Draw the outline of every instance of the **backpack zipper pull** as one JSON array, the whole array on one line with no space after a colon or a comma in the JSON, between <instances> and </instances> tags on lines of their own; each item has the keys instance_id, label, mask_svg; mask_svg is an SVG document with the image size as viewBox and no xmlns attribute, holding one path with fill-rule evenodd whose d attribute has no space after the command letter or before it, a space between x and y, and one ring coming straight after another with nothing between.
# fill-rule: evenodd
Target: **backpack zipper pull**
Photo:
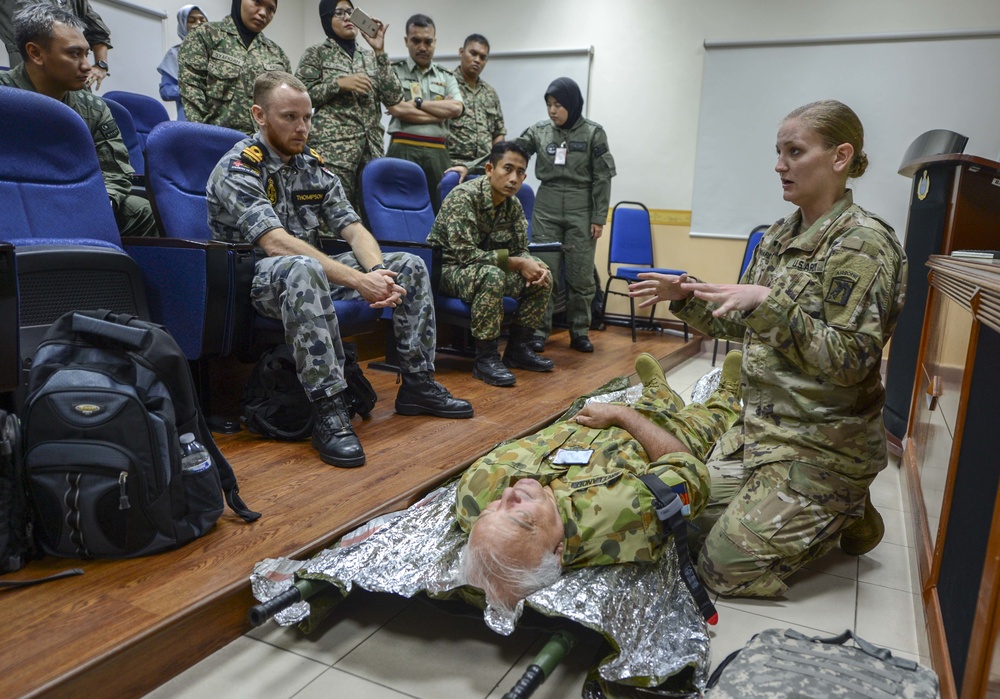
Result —
<instances>
[{"instance_id":1,"label":"backpack zipper pull","mask_svg":"<svg viewBox=\"0 0 1000 699\"><path fill-rule=\"evenodd\" d=\"M119 510L125 510L130 509L130 504L126 489L127 471L122 471L119 477L120 497Z\"/></svg>"}]
</instances>

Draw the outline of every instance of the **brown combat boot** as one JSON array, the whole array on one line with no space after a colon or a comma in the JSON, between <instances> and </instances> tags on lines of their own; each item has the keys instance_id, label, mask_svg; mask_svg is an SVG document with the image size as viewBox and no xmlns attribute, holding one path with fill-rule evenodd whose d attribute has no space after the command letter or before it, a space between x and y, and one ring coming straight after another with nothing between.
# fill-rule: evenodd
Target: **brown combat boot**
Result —
<instances>
[{"instance_id":1,"label":"brown combat boot","mask_svg":"<svg viewBox=\"0 0 1000 699\"><path fill-rule=\"evenodd\" d=\"M871 502L870 493L865 497L864 515L841 532L840 549L849 555L859 556L867 553L874 549L880 542L884 535L885 528L883 519Z\"/></svg>"}]
</instances>

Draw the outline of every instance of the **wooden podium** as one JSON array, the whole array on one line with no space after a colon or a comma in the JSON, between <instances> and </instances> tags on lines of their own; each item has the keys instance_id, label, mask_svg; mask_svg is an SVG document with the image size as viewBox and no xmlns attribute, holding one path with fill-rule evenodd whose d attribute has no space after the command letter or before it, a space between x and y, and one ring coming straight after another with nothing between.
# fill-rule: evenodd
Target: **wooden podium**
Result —
<instances>
[{"instance_id":1,"label":"wooden podium","mask_svg":"<svg viewBox=\"0 0 1000 699\"><path fill-rule=\"evenodd\" d=\"M905 242L905 249L909 264L908 284L905 304L892 339L886 379L886 397L884 420L888 433L899 442L906 433L928 290L926 263L932 254L947 254L957 249L1000 249L1000 163L972 155L948 154L920 157L904 162L898 173L913 179Z\"/></svg>"}]
</instances>

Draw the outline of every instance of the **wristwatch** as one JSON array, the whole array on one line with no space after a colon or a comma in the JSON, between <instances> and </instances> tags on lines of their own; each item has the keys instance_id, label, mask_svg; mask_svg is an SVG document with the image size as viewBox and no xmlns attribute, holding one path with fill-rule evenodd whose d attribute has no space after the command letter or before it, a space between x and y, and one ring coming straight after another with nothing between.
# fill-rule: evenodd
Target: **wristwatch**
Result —
<instances>
[{"instance_id":1,"label":"wristwatch","mask_svg":"<svg viewBox=\"0 0 1000 699\"><path fill-rule=\"evenodd\" d=\"M93 66L103 69L107 75L110 75L109 68L107 61L99 60L94 62Z\"/></svg>"},{"instance_id":2,"label":"wristwatch","mask_svg":"<svg viewBox=\"0 0 1000 699\"><path fill-rule=\"evenodd\" d=\"M414 101L415 107L418 109L422 109L423 100L421 97L417 97Z\"/></svg>"},{"instance_id":3,"label":"wristwatch","mask_svg":"<svg viewBox=\"0 0 1000 699\"><path fill-rule=\"evenodd\" d=\"M382 270L386 269L386 267L382 262L371 267L368 271L371 272Z\"/></svg>"}]
</instances>

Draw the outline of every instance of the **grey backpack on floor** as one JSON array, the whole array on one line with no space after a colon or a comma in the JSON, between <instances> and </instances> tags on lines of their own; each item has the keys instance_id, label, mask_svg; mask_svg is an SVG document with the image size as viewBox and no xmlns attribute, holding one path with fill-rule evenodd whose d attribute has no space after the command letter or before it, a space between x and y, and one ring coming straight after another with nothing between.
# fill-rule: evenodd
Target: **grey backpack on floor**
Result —
<instances>
[{"instance_id":1,"label":"grey backpack on floor","mask_svg":"<svg viewBox=\"0 0 1000 699\"><path fill-rule=\"evenodd\" d=\"M856 636L849 630L833 638L809 637L794 630L769 629L755 635L745 647L727 657L711 676L705 696L714 699L772 699L776 697L792 699L820 699L849 697L853 699L889 699L903 697L910 699L934 699L940 697L937 675L930 669L910 660L894 657L888 649L877 647ZM848 639L854 639L855 646L844 645Z\"/></svg>"}]
</instances>

